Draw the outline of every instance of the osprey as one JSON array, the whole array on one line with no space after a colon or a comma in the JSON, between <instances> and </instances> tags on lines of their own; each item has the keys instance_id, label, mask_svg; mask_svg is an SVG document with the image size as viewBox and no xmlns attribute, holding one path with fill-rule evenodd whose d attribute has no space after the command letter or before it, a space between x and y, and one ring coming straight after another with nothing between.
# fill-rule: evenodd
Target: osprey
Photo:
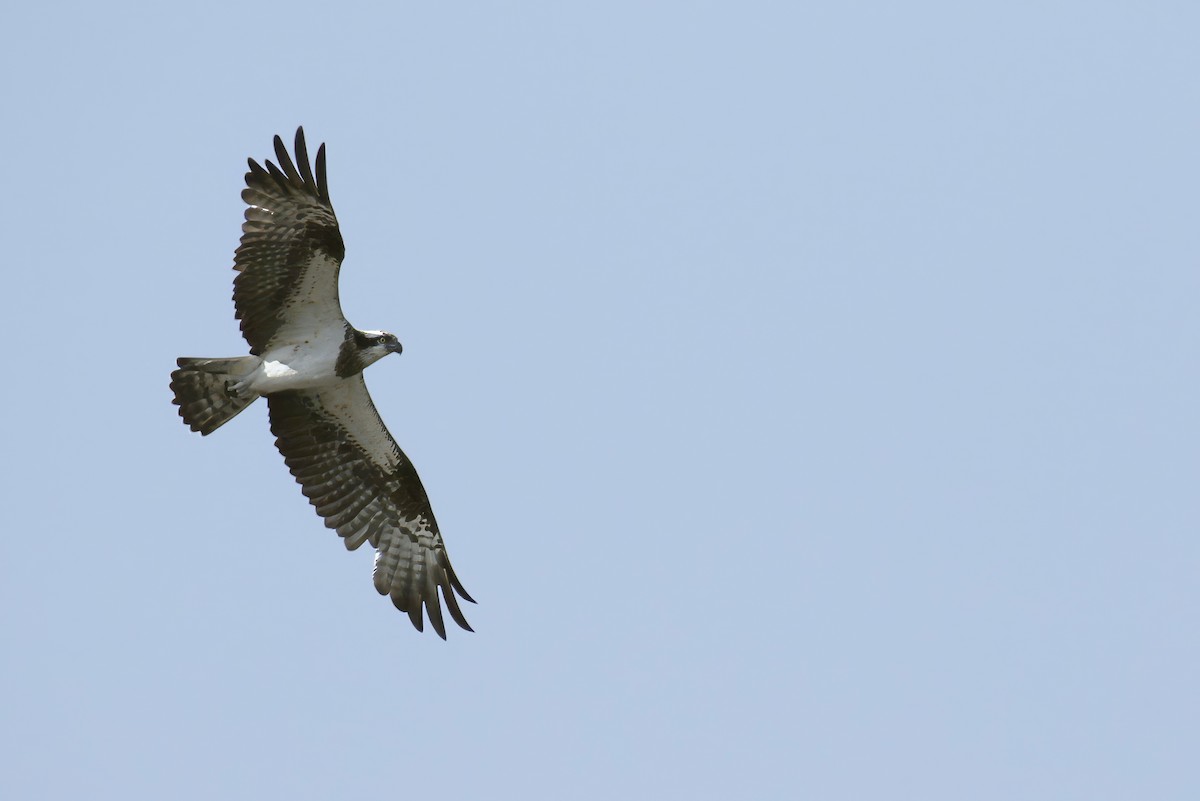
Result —
<instances>
[{"instance_id":1,"label":"osprey","mask_svg":"<svg viewBox=\"0 0 1200 801\"><path fill-rule=\"evenodd\" d=\"M263 395L267 399L271 429L288 468L329 528L334 528L351 551L368 542L375 548L374 587L423 630L422 606L439 636L446 637L438 589L453 620L470 632L454 593L473 603L452 568L426 494L416 470L388 432L367 391L362 370L402 347L392 333L356 330L345 319L339 301L338 276L345 249L327 186L324 143L317 151L314 176L301 127L296 132L294 163L279 136L273 140L278 166L267 159L265 169L251 158L241 197L247 204L240 243L235 253L234 305L251 355L224 359L179 358L170 385L182 419L193 430L208 436Z\"/></svg>"}]
</instances>

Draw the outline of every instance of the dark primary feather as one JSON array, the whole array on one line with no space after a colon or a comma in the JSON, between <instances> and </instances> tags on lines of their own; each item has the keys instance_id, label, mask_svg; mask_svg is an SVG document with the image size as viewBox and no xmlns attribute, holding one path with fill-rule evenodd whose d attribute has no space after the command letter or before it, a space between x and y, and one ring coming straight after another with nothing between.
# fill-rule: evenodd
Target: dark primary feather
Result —
<instances>
[{"instance_id":1,"label":"dark primary feather","mask_svg":"<svg viewBox=\"0 0 1200 801\"><path fill-rule=\"evenodd\" d=\"M387 431L372 402L361 374L329 386L311 390L279 392L268 396L272 432L290 470L328 527L336 529L350 550L368 541L376 548L375 585L379 593L389 595L397 608L408 613L416 629L423 630L422 607L439 636L446 638L439 593L455 623L471 631L454 594L473 602L461 585L449 561L426 493L414 468Z\"/></svg>"},{"instance_id":2,"label":"dark primary feather","mask_svg":"<svg viewBox=\"0 0 1200 801\"><path fill-rule=\"evenodd\" d=\"M296 162L292 160L279 136L274 141L278 166L267 159L265 168L249 158L242 199L248 204L240 244L235 254L234 302L241 329L254 355L262 355L281 328L302 313L315 330L344 323L337 291L338 274L345 249L329 196L323 143L317 151L315 176L309 161L302 127L298 129L295 142ZM300 301L313 301L303 308Z\"/></svg>"}]
</instances>

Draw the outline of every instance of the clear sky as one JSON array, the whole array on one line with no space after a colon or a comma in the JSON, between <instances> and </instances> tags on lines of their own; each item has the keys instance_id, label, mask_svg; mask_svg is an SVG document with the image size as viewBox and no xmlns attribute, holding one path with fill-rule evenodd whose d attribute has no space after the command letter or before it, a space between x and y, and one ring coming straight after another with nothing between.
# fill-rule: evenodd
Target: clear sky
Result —
<instances>
[{"instance_id":1,"label":"clear sky","mask_svg":"<svg viewBox=\"0 0 1200 801\"><path fill-rule=\"evenodd\" d=\"M12 4L0 13L4 240L4 536L0 540L0 796L7 799L520 798L623 799L1200 799L1200 499L1200 268L1200 5L1182 2L518 3L120 4ZM465 610L478 633L420 634L371 587L369 553L348 553L308 506L274 449L261 403L206 440L181 425L166 385L175 357L244 354L229 298L246 156L262 159L299 124L327 147L331 193L347 245L341 297L353 324L396 332L406 349L366 374L376 404L426 484L459 576L480 603Z\"/></svg>"}]
</instances>

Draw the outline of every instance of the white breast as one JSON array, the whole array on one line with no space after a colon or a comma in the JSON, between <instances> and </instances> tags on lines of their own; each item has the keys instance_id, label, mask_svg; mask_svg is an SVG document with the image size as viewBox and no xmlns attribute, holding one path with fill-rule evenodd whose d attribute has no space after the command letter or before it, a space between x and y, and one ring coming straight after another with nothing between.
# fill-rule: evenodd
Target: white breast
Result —
<instances>
[{"instance_id":1,"label":"white breast","mask_svg":"<svg viewBox=\"0 0 1200 801\"><path fill-rule=\"evenodd\" d=\"M251 378L248 388L261 394L296 389L307 389L334 383L340 380L336 374L335 369L343 340L326 337L274 348L263 355L261 365Z\"/></svg>"}]
</instances>

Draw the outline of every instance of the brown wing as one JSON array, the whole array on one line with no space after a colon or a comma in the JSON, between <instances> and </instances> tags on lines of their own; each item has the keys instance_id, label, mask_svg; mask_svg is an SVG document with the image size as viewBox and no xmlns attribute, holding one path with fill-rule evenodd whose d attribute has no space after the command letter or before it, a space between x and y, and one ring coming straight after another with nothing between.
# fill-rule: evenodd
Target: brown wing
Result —
<instances>
[{"instance_id":1,"label":"brown wing","mask_svg":"<svg viewBox=\"0 0 1200 801\"><path fill-rule=\"evenodd\" d=\"M279 167L267 159L265 168L250 158L242 198L248 204L239 247L235 253L234 303L244 336L255 356L266 352L282 328L305 337L330 332L339 337L345 326L336 283L345 248L329 197L323 143L317 152L315 177L309 163L302 127L295 139L296 163L292 161L279 135L273 140Z\"/></svg>"},{"instance_id":2,"label":"brown wing","mask_svg":"<svg viewBox=\"0 0 1200 801\"><path fill-rule=\"evenodd\" d=\"M377 549L373 579L378 593L389 595L397 608L408 613L416 629L423 630L422 605L434 629L444 640L446 636L438 590L452 618L463 628L471 631L454 594L472 602L450 565L427 495L413 466L394 441L376 411L360 374L319 389L268 394L272 432L288 467L328 527L336 529L351 551L368 541Z\"/></svg>"}]
</instances>

